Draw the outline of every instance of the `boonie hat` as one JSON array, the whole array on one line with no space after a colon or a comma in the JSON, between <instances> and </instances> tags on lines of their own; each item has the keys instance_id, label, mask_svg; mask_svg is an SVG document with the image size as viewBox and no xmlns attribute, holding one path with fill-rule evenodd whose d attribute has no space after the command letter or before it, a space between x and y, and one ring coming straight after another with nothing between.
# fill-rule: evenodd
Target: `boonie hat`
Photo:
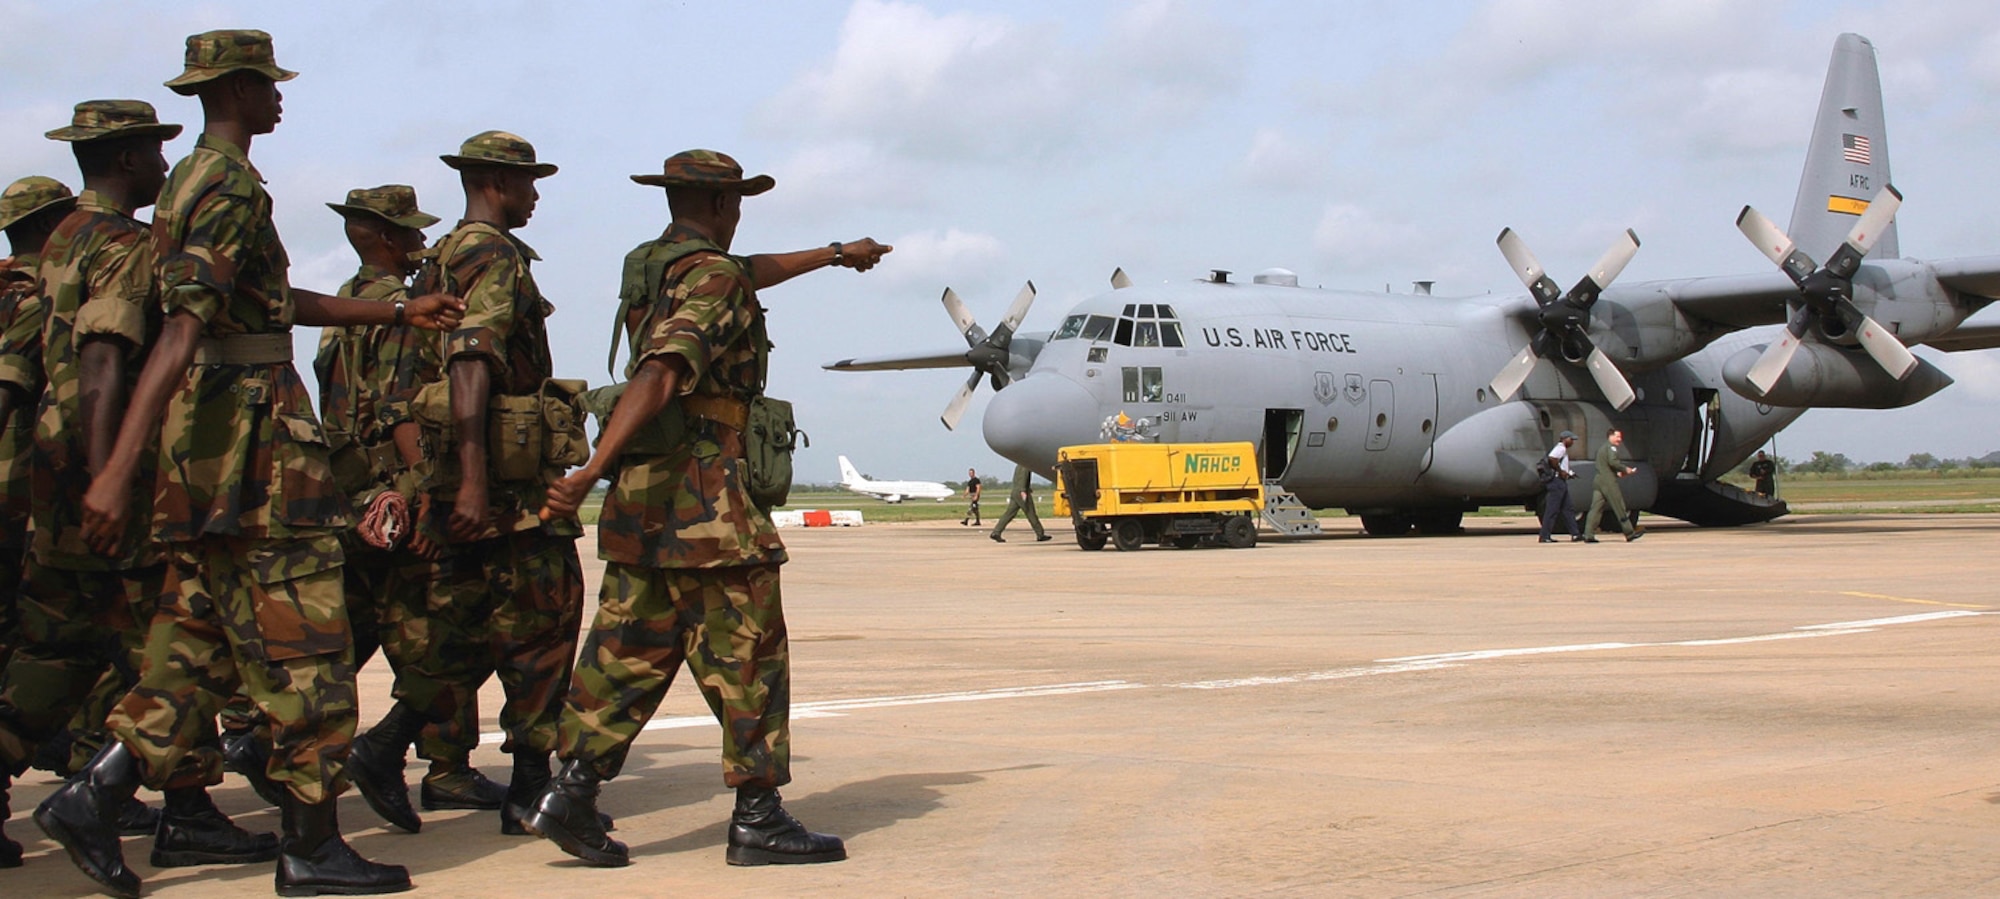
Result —
<instances>
[{"instance_id":1,"label":"boonie hat","mask_svg":"<svg viewBox=\"0 0 2000 899\"><path fill-rule=\"evenodd\" d=\"M664 161L662 174L630 175L631 180L642 185L666 187L686 187L725 191L734 191L747 196L760 194L773 188L776 180L768 175L759 175L745 179L740 165L728 155L711 150L695 149L675 154Z\"/></svg>"},{"instance_id":2,"label":"boonie hat","mask_svg":"<svg viewBox=\"0 0 2000 899\"><path fill-rule=\"evenodd\" d=\"M0 229L8 228L36 213L59 204L74 202L75 196L68 187L55 179L43 176L28 176L10 183L0 194Z\"/></svg>"},{"instance_id":3,"label":"boonie hat","mask_svg":"<svg viewBox=\"0 0 2000 899\"><path fill-rule=\"evenodd\" d=\"M193 95L199 85L235 71L247 69L258 72L278 82L292 80L298 73L278 67L275 63L272 37L262 30L214 30L186 38L184 72L164 85L182 96Z\"/></svg>"},{"instance_id":4,"label":"boonie hat","mask_svg":"<svg viewBox=\"0 0 2000 899\"><path fill-rule=\"evenodd\" d=\"M359 188L348 191L345 203L327 203L328 207L344 215L355 214L372 216L402 227L421 230L439 222L440 218L421 211L418 207L414 188L406 185L393 184L370 188Z\"/></svg>"},{"instance_id":5,"label":"boonie hat","mask_svg":"<svg viewBox=\"0 0 2000 899\"><path fill-rule=\"evenodd\" d=\"M153 105L141 100L111 99L83 101L75 106L71 125L46 132L46 137L57 141L80 142L117 138L156 137L162 140L171 140L183 131L182 125L159 123Z\"/></svg>"},{"instance_id":6,"label":"boonie hat","mask_svg":"<svg viewBox=\"0 0 2000 899\"><path fill-rule=\"evenodd\" d=\"M454 169L463 169L467 166L497 165L529 169L537 179L550 176L559 171L556 165L538 162L533 146L525 139L505 131L489 130L473 136L462 143L458 154L440 156L441 160Z\"/></svg>"}]
</instances>

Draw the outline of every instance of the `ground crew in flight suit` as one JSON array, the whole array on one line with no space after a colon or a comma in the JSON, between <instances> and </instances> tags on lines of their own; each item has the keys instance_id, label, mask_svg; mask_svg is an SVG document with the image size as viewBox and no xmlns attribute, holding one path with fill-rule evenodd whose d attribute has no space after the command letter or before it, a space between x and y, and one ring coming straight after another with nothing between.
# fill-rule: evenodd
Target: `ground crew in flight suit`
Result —
<instances>
[{"instance_id":1,"label":"ground crew in flight suit","mask_svg":"<svg viewBox=\"0 0 2000 899\"><path fill-rule=\"evenodd\" d=\"M1625 505L1618 479L1631 474L1635 469L1618 461L1618 452L1623 442L1622 431L1614 429L1609 431L1595 458L1595 472L1593 478L1593 495L1584 525L1584 543L1597 543L1596 533L1602 512L1608 504L1628 542L1638 540L1646 534L1644 528L1635 525Z\"/></svg>"},{"instance_id":2,"label":"ground crew in flight suit","mask_svg":"<svg viewBox=\"0 0 2000 899\"><path fill-rule=\"evenodd\" d=\"M1017 465L1011 486L1007 508L988 536L996 542L1004 542L1003 532L1017 514L1025 514L1036 536L1037 541L1046 541L1050 539L1039 519L1032 490L1032 472L1023 465Z\"/></svg>"}]
</instances>

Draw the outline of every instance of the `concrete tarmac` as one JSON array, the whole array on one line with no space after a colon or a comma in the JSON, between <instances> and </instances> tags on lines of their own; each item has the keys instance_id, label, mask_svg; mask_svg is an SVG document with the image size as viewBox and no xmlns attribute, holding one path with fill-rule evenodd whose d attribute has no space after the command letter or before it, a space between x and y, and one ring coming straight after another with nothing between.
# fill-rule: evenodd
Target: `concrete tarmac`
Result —
<instances>
[{"instance_id":1,"label":"concrete tarmac","mask_svg":"<svg viewBox=\"0 0 2000 899\"><path fill-rule=\"evenodd\" d=\"M1537 545L1529 519L1471 518L1464 537L1377 539L1346 532L1243 549L1080 551L1062 526L1041 544L1018 522L1003 546L948 522L789 531L785 588L794 657L794 775L786 805L809 826L846 837L851 859L831 865L737 869L722 860L731 795L721 786L716 726L684 676L603 798L635 860L628 869L586 869L543 840L500 836L495 813L429 812L421 835L389 831L351 791L342 801L344 829L364 855L411 866L420 895L1260 896L1996 895L2000 882L2000 515L1808 516L1735 531L1656 525L1640 543ZM38 771L16 786L10 834L28 844L28 866L0 872L8 896L89 896L92 886L26 818L54 784ZM145 864L149 839L131 838L124 852L154 896L269 895L271 866L157 870ZM217 799L246 826L276 830L278 818L232 775ZM488 740L475 761L500 780L508 773L493 732L498 686L483 695ZM388 675L379 661L363 674L364 724L387 708Z\"/></svg>"}]
</instances>

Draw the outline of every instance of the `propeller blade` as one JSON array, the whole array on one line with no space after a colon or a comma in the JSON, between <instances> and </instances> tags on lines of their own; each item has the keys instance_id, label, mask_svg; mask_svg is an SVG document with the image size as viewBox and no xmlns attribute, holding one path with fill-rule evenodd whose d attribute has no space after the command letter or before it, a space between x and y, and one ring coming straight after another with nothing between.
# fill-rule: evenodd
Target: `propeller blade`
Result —
<instances>
[{"instance_id":1,"label":"propeller blade","mask_svg":"<svg viewBox=\"0 0 2000 899\"><path fill-rule=\"evenodd\" d=\"M1569 294L1571 301L1586 306L1594 302L1598 295L1613 282L1636 255L1641 245L1634 230L1628 229L1603 255Z\"/></svg>"},{"instance_id":2,"label":"propeller blade","mask_svg":"<svg viewBox=\"0 0 2000 899\"><path fill-rule=\"evenodd\" d=\"M1762 394L1767 394L1782 375L1795 353L1801 341L1801 336L1788 326L1754 363L1747 376L1749 381Z\"/></svg>"},{"instance_id":3,"label":"propeller blade","mask_svg":"<svg viewBox=\"0 0 2000 899\"><path fill-rule=\"evenodd\" d=\"M1539 305L1545 306L1560 298L1560 289L1549 276L1519 235L1510 228L1504 228L1497 239L1499 249L1523 284L1533 293Z\"/></svg>"},{"instance_id":4,"label":"propeller blade","mask_svg":"<svg viewBox=\"0 0 2000 899\"><path fill-rule=\"evenodd\" d=\"M1110 279L1113 289L1123 289L1132 286L1133 282L1121 267L1115 269Z\"/></svg>"},{"instance_id":5,"label":"propeller blade","mask_svg":"<svg viewBox=\"0 0 2000 899\"><path fill-rule=\"evenodd\" d=\"M948 314L969 345L976 345L984 340L987 336L979 326L967 307L951 288L946 288L942 296L942 302Z\"/></svg>"},{"instance_id":6,"label":"propeller blade","mask_svg":"<svg viewBox=\"0 0 2000 899\"><path fill-rule=\"evenodd\" d=\"M953 397L941 417L941 421L948 430L955 430L972 398L975 390L983 373L975 369L965 383Z\"/></svg>"},{"instance_id":7,"label":"propeller blade","mask_svg":"<svg viewBox=\"0 0 2000 899\"><path fill-rule=\"evenodd\" d=\"M1028 312L1036 296L1035 289L1031 281L1026 283L1009 308L999 327L1010 334L1017 328Z\"/></svg>"},{"instance_id":8,"label":"propeller blade","mask_svg":"<svg viewBox=\"0 0 2000 899\"><path fill-rule=\"evenodd\" d=\"M1863 348L1890 374L1898 380L1904 379L1916 368L1918 360L1899 340L1871 318L1863 315L1856 333L1858 339Z\"/></svg>"},{"instance_id":9,"label":"propeller blade","mask_svg":"<svg viewBox=\"0 0 2000 899\"><path fill-rule=\"evenodd\" d=\"M1904 198L1893 185L1886 185L1872 201L1851 230L1845 242L1853 245L1864 254L1869 251L1891 223Z\"/></svg>"},{"instance_id":10,"label":"propeller blade","mask_svg":"<svg viewBox=\"0 0 2000 899\"><path fill-rule=\"evenodd\" d=\"M1796 244L1777 224L1747 204L1737 218L1737 227L1760 251L1780 267L1797 283L1803 284L1804 279L1819 268L1808 255L1798 249Z\"/></svg>"},{"instance_id":11,"label":"propeller blade","mask_svg":"<svg viewBox=\"0 0 2000 899\"><path fill-rule=\"evenodd\" d=\"M1523 348L1520 353L1513 357L1493 379L1489 385L1489 389L1497 401L1504 401L1512 397L1520 388L1534 368L1538 360L1532 344Z\"/></svg>"},{"instance_id":12,"label":"propeller blade","mask_svg":"<svg viewBox=\"0 0 2000 899\"><path fill-rule=\"evenodd\" d=\"M1616 410L1622 411L1631 405L1636 398L1636 394L1622 374L1603 351L1593 346L1587 360L1587 367L1602 392Z\"/></svg>"}]
</instances>

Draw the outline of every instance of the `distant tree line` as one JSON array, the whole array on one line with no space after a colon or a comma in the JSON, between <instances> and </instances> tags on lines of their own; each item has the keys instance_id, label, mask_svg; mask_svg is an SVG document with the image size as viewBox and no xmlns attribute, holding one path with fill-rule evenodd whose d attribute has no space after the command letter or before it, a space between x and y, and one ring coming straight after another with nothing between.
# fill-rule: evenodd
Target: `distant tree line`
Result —
<instances>
[{"instance_id":1,"label":"distant tree line","mask_svg":"<svg viewBox=\"0 0 2000 899\"><path fill-rule=\"evenodd\" d=\"M1813 451L1809 459L1801 461L1777 455L1770 456L1779 473L1806 473L1826 475L1835 475L1857 472L1923 471L1944 472L1964 469L1971 470L2000 469L2000 451L1982 456L1957 459L1939 457L1930 453L1913 453L1900 463L1885 461L1859 463L1840 453ZM1745 473L1754 457L1738 466L1737 473Z\"/></svg>"}]
</instances>

